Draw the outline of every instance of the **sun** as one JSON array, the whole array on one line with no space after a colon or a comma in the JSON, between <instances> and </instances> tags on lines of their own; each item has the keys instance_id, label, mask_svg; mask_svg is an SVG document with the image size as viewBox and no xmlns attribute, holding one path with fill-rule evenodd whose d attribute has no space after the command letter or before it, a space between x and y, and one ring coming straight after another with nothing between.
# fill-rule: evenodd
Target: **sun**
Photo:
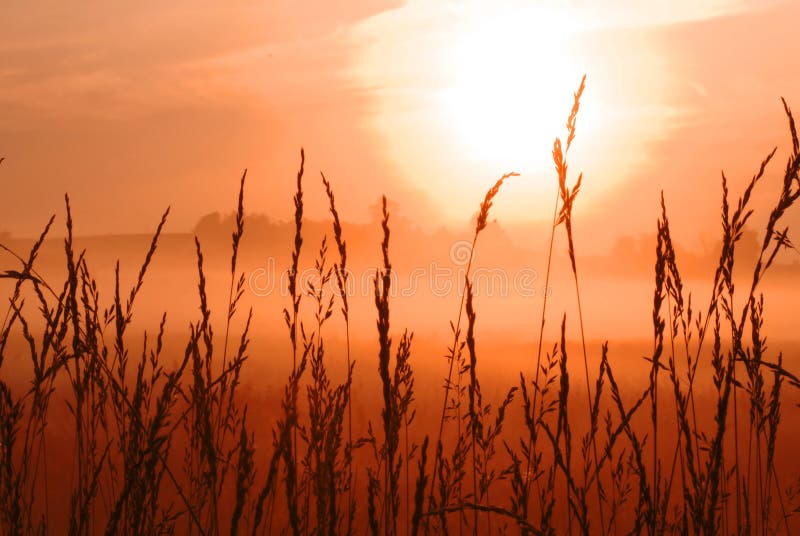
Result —
<instances>
[{"instance_id":1,"label":"sun","mask_svg":"<svg viewBox=\"0 0 800 536\"><path fill-rule=\"evenodd\" d=\"M464 24L443 55L446 85L438 94L443 118L472 159L491 164L541 168L549 157L553 139L563 133L565 120L571 105L571 91L577 87L581 74L571 57L569 42L575 26L565 12L536 8L518 9L477 18Z\"/></svg>"},{"instance_id":2,"label":"sun","mask_svg":"<svg viewBox=\"0 0 800 536\"><path fill-rule=\"evenodd\" d=\"M632 138L624 129L636 115L629 107L642 104L621 84L610 84L623 67L607 59L608 49L593 44L596 27L569 2L531 2L524 0L459 0L455 2L408 1L402 7L382 13L362 23L352 35L353 41L369 44L358 48L348 75L370 98L366 125L377 134L378 150L404 183L429 198L443 221L461 221L499 175L513 170L521 175L508 183L497 206L513 219L547 218L557 193L552 160L553 139L566 136L566 121L573 104L573 95L586 73L588 89L581 99L576 142L571 148L570 161L573 170L583 171L591 161L593 177L604 176L583 189L585 199L621 180L621 155L629 159L634 142L642 144L645 137Z\"/></svg>"}]
</instances>

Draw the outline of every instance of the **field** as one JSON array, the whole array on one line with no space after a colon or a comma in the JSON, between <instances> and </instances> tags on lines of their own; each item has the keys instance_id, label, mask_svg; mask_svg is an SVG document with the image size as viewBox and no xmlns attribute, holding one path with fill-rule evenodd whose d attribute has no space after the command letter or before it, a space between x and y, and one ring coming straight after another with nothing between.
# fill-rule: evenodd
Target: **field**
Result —
<instances>
[{"instance_id":1,"label":"field","mask_svg":"<svg viewBox=\"0 0 800 536\"><path fill-rule=\"evenodd\" d=\"M706 257L688 259L670 236L669 204L663 200L648 251L627 260L582 258L573 230L582 177L568 173L567 159L576 131L582 84L568 119L566 138L554 142L553 159L559 192L538 271L531 276L525 262L492 272L508 250L491 219L492 203L514 174L504 175L477 201L473 232L447 251L451 236L425 243L404 225L395 225L384 197L379 221L369 231L346 224L337 210L335 184L307 176L301 151L292 224L270 225L246 217L246 171L232 218L199 224L196 237L163 234L168 209L152 237L135 243L146 246L142 263L95 271L90 268L113 255L119 240L75 237L68 196L63 240L53 238L55 217L36 241L3 241L2 291L9 304L0 330L0 534L497 534L713 534L790 533L800 528L800 463L793 450L800 440L798 342L793 320L797 269L784 260L794 249L783 221L800 196L800 146L791 112L785 105L792 148L784 169L770 153L741 192L732 191L722 177L719 248ZM774 168L783 169L776 199L757 234L751 230L751 198ZM323 181L331 220L311 223L304 216L305 187L310 180ZM447 287L434 287L428 270L411 279L420 262L454 264L459 268L446 274ZM259 268L258 246L264 241L285 247ZM416 335L403 326L423 314L436 328ZM628 275L648 269L650 283L621 288ZM583 325L588 310L592 317L616 317L619 324ZM586 268L619 275L593 280ZM769 317L772 303L780 303L781 315ZM250 224L259 229L255 239L247 239ZM164 248L170 263L158 265Z\"/></svg>"}]
</instances>

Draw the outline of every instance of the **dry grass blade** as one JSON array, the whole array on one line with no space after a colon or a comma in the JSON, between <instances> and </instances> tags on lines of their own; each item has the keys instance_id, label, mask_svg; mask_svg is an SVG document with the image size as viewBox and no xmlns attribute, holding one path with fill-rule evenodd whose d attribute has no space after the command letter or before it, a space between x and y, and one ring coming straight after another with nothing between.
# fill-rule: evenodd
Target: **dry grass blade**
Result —
<instances>
[{"instance_id":1,"label":"dry grass blade","mask_svg":"<svg viewBox=\"0 0 800 536\"><path fill-rule=\"evenodd\" d=\"M460 352L461 323L466 293L464 291L461 296L456 322L451 325L453 333L453 342L448 352L448 372L444 385L444 394L436 444L437 448L432 471L432 481L429 498L429 507L434 503L434 493L441 463L441 446L447 414L447 410L453 383L453 376L454 366ZM466 277L470 276L471 268L478 237L480 233L486 226L493 201L505 180L514 176L519 176L517 172L509 172L500 177L496 182L487 192L480 206L476 222L475 230L466 267ZM460 391L457 395L460 401Z\"/></svg>"},{"instance_id":2,"label":"dry grass blade","mask_svg":"<svg viewBox=\"0 0 800 536\"><path fill-rule=\"evenodd\" d=\"M476 235L486 227L490 209L491 209L494 199L498 193L504 181L511 177L518 176L520 175L515 172L511 172L505 174L488 190L482 203L476 220L476 228L475 233Z\"/></svg>"}]
</instances>

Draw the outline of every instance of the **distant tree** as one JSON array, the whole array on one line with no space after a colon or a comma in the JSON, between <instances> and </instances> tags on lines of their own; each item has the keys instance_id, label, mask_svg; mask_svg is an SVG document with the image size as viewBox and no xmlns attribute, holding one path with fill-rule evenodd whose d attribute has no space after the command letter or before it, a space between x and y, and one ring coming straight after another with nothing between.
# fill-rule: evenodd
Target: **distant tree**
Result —
<instances>
[{"instance_id":1,"label":"distant tree","mask_svg":"<svg viewBox=\"0 0 800 536\"><path fill-rule=\"evenodd\" d=\"M201 217L192 231L198 236L218 233L221 229L222 225L222 219L219 212L212 212Z\"/></svg>"}]
</instances>

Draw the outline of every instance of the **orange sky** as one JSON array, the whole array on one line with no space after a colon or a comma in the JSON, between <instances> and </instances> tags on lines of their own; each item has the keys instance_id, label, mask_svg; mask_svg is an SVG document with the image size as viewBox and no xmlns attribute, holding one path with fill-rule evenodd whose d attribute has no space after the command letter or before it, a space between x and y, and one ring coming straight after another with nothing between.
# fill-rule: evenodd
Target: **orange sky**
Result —
<instances>
[{"instance_id":1,"label":"orange sky","mask_svg":"<svg viewBox=\"0 0 800 536\"><path fill-rule=\"evenodd\" d=\"M250 168L247 210L288 219L299 146L306 147L312 217L324 215L316 178L322 169L334 182L344 217L360 222L369 219L379 194L386 193L405 215L429 226L462 223L472 215L484 191L504 171L522 172L497 199L492 215L507 224L550 217L555 181L548 158L553 137L561 134L573 91L584 71L588 80L570 169L585 171L584 189L577 206L584 242L606 244L619 233L643 233L654 228L658 190L665 189L678 237L703 244L697 223L717 222L720 170L724 168L735 184L742 184L773 145L779 145L778 173L789 141L779 96L800 109L799 41L793 36L800 11L799 2L728 0L639 2L635 0L514 2L353 1L187 2L100 2L78 8L47 0L2 5L3 37L0 48L0 155L7 159L0 167L0 231L32 236L60 205L63 192L71 193L81 235L152 229L165 205L173 205L170 230L187 231L207 211L231 211L241 169Z\"/></svg>"}]
</instances>

